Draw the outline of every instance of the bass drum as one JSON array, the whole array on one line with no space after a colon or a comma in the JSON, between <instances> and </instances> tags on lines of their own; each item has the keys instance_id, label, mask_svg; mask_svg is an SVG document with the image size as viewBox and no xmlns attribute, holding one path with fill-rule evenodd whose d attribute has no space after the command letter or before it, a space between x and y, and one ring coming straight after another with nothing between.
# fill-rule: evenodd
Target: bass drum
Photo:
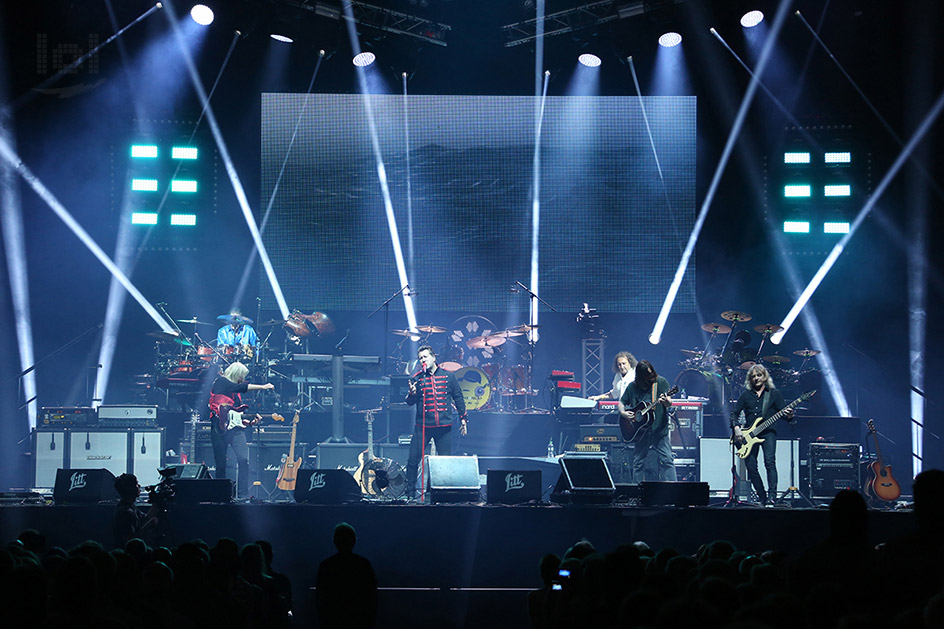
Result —
<instances>
[{"instance_id":1,"label":"bass drum","mask_svg":"<svg viewBox=\"0 0 944 629\"><path fill-rule=\"evenodd\" d=\"M478 368L474 367L464 367L455 372L456 377L462 391L467 410L475 410L480 409L488 403L491 392L491 388L488 377L485 372Z\"/></svg>"},{"instance_id":2,"label":"bass drum","mask_svg":"<svg viewBox=\"0 0 944 629\"><path fill-rule=\"evenodd\" d=\"M447 371L455 372L462 368L462 364L464 352L460 346L451 344L442 347L437 355L438 365Z\"/></svg>"}]
</instances>

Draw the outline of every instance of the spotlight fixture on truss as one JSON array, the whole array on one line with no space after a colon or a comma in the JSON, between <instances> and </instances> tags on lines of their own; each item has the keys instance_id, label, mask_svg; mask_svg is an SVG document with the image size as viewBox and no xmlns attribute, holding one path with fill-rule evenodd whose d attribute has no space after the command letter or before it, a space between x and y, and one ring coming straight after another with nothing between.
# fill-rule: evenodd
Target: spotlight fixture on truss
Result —
<instances>
[{"instance_id":1,"label":"spotlight fixture on truss","mask_svg":"<svg viewBox=\"0 0 944 629\"><path fill-rule=\"evenodd\" d=\"M445 46L447 33L452 30L450 25L444 24L354 0L342 0L351 7L354 23L384 32L416 38L436 45ZM308 0L279 0L280 4L313 12L317 16L337 20L346 19L341 3L319 2Z\"/></svg>"}]
</instances>

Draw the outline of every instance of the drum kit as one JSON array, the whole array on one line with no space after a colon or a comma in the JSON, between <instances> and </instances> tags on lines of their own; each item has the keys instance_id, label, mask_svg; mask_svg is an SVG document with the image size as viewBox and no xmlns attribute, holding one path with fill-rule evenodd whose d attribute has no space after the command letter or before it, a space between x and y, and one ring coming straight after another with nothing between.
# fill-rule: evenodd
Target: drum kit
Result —
<instances>
[{"instance_id":1,"label":"drum kit","mask_svg":"<svg viewBox=\"0 0 944 629\"><path fill-rule=\"evenodd\" d=\"M437 363L440 367L456 374L468 410L522 410L528 403L529 393L533 396L531 369L528 364L512 364L507 351L501 347L509 343L526 349L519 358L527 359L533 349L528 332L538 329L537 325L524 324L501 330L495 330L493 324L483 317L463 317L452 326L453 330L444 343L436 344L433 336L447 332L447 328L434 325L419 325L414 330L394 329L389 332L404 338L398 346L403 373L412 375L417 370L417 360L404 360L405 343L407 339L436 347ZM521 341L527 335L527 344Z\"/></svg>"},{"instance_id":2,"label":"drum kit","mask_svg":"<svg viewBox=\"0 0 944 629\"><path fill-rule=\"evenodd\" d=\"M770 336L782 330L782 326L771 323L756 325L752 329L761 336L757 348L751 347L751 333L746 329L737 329L739 324L750 322L753 317L745 312L730 310L719 315L726 323L709 322L701 325L702 330L709 333L704 349L681 349L686 357L678 363L682 368L674 382L689 395L708 399L714 409L721 409L724 401L733 402L743 390L747 372L755 363L765 366L778 388L789 390L793 388L799 389L801 382L818 377L819 371L814 368L805 368L809 359L818 354L820 350L806 349L798 350L792 353L803 358L798 369L790 369L791 357L777 354L764 354L764 349ZM726 337L723 345L717 349L712 349L715 339L721 336Z\"/></svg>"}]
</instances>

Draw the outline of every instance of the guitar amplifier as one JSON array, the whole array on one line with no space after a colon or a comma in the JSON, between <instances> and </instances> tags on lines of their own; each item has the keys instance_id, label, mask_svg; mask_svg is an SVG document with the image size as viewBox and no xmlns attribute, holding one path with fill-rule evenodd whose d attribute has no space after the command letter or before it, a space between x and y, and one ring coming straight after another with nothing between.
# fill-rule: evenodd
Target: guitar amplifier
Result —
<instances>
[{"instance_id":1,"label":"guitar amplifier","mask_svg":"<svg viewBox=\"0 0 944 629\"><path fill-rule=\"evenodd\" d=\"M290 444L288 442L279 444L273 443L256 442L249 444L250 454L250 460L251 482L259 481L266 490L273 491L276 487L276 481L283 462L288 458ZM308 444L304 442L296 442L294 455L296 459L301 458L304 464L308 450Z\"/></svg>"},{"instance_id":2,"label":"guitar amplifier","mask_svg":"<svg viewBox=\"0 0 944 629\"><path fill-rule=\"evenodd\" d=\"M98 416L94 408L88 407L42 407L39 412L38 423L40 427L53 428L82 427L91 426L95 426L98 420Z\"/></svg>"},{"instance_id":3,"label":"guitar amplifier","mask_svg":"<svg viewBox=\"0 0 944 629\"><path fill-rule=\"evenodd\" d=\"M860 487L859 470L859 460L860 448L859 444L810 443L809 451L810 496L816 498L833 498L841 489L852 489L858 491Z\"/></svg>"}]
</instances>

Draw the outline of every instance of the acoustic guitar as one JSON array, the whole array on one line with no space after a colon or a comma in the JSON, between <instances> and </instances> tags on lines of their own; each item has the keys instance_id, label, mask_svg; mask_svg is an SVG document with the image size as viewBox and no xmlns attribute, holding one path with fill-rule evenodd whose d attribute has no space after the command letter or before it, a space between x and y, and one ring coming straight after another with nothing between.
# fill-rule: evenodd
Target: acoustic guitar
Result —
<instances>
[{"instance_id":1,"label":"acoustic guitar","mask_svg":"<svg viewBox=\"0 0 944 629\"><path fill-rule=\"evenodd\" d=\"M814 395L817 390L813 390L804 393L799 397L788 404L769 418L758 417L749 429L742 430L742 434L739 439L732 436L732 443L739 448L736 451L737 456L743 459L747 458L756 445L765 441L765 439L756 437L760 434L772 426L790 410L794 408Z\"/></svg>"},{"instance_id":2,"label":"acoustic guitar","mask_svg":"<svg viewBox=\"0 0 944 629\"><path fill-rule=\"evenodd\" d=\"M299 411L296 410L292 425L290 448L287 458L284 459L280 468L276 483L278 489L286 491L292 491L296 488L297 472L300 468L302 463L301 457L295 459L295 450L296 432L299 419Z\"/></svg>"},{"instance_id":3,"label":"acoustic guitar","mask_svg":"<svg viewBox=\"0 0 944 629\"><path fill-rule=\"evenodd\" d=\"M651 403L641 402L631 409L626 409L634 412L634 416L631 420L620 415L620 428L623 440L627 442L634 442L639 440L648 430L651 426L654 420L654 408L661 403L657 400ZM674 386L665 393L665 397L670 397L679 391L679 386Z\"/></svg>"},{"instance_id":4,"label":"acoustic guitar","mask_svg":"<svg viewBox=\"0 0 944 629\"><path fill-rule=\"evenodd\" d=\"M364 411L367 424L367 449L358 455L358 467L354 474L354 478L363 494L377 497L384 496L390 498L395 498L401 496L405 490L406 480L405 474L399 464L391 459L375 457L373 447L373 428L374 414L381 409L377 408ZM381 406L386 402L382 401Z\"/></svg>"},{"instance_id":5,"label":"acoustic guitar","mask_svg":"<svg viewBox=\"0 0 944 629\"><path fill-rule=\"evenodd\" d=\"M876 497L882 500L889 501L896 501L900 496L901 492L899 484L892 475L891 466L885 466L882 461L882 457L876 431L873 420L869 419L867 423L869 432L874 440L877 460L872 462L870 466L872 473L872 478L867 485L867 492Z\"/></svg>"}]
</instances>

